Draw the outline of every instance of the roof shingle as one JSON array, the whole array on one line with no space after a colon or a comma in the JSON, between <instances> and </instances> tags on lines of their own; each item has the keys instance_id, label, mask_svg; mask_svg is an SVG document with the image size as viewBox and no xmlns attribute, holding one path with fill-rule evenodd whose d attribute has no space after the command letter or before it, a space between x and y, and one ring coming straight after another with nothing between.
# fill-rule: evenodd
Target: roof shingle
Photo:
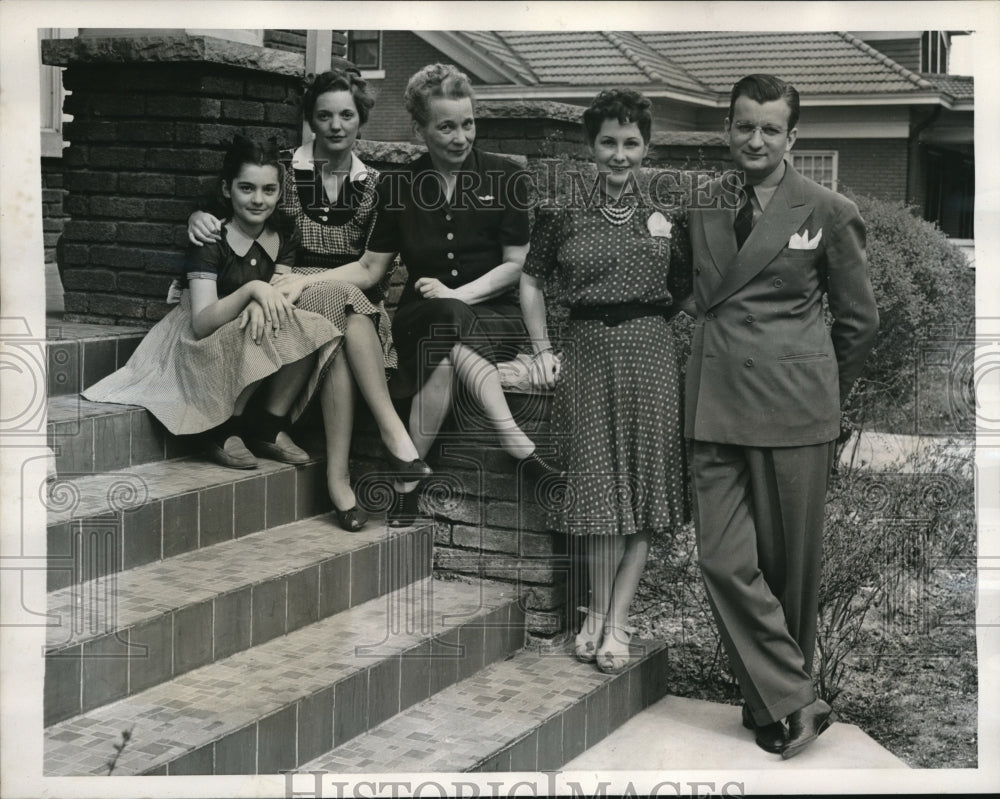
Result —
<instances>
[{"instance_id":1,"label":"roof shingle","mask_svg":"<svg viewBox=\"0 0 1000 799\"><path fill-rule=\"evenodd\" d=\"M902 94L947 88L905 68L848 32L683 32L516 31L478 32L467 31L461 34L516 73L528 84L582 85L617 82L640 86L660 85L675 90L711 96L728 93L733 83L744 75L759 71L778 74L808 94ZM958 81L953 89L971 94L971 87Z\"/></svg>"}]
</instances>

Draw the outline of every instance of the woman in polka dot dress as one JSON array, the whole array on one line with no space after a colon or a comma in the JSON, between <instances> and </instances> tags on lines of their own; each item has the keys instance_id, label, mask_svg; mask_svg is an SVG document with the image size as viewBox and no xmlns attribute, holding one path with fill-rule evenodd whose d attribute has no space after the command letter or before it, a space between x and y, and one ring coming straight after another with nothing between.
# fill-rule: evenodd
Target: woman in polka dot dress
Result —
<instances>
[{"instance_id":1,"label":"woman in polka dot dress","mask_svg":"<svg viewBox=\"0 0 1000 799\"><path fill-rule=\"evenodd\" d=\"M677 287L677 276L690 272L670 256L685 251L679 244L684 227L682 214L669 218L642 200L636 180L649 143L651 128L650 102L636 91L621 89L602 92L584 113L583 122L598 171L599 193L584 207L566 207L539 212L521 282L521 305L533 343L535 378L541 385L556 386L556 419L566 433L568 490L563 518L566 532L585 536L590 590L586 619L575 641L575 656L612 674L628 666L631 629L627 624L628 610L646 562L651 535L669 532L688 519L678 367L668 320L690 292L689 285ZM570 320L560 359L555 355L547 333L543 285L551 276L559 286L560 299L570 307Z\"/></svg>"}]
</instances>

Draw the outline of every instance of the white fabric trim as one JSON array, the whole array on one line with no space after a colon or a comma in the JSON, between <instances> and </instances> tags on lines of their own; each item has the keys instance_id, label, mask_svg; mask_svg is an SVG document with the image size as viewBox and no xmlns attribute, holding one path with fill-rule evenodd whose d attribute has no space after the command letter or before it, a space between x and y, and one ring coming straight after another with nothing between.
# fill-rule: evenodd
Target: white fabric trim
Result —
<instances>
[{"instance_id":1,"label":"white fabric trim","mask_svg":"<svg viewBox=\"0 0 1000 799\"><path fill-rule=\"evenodd\" d=\"M300 170L313 170L313 147L315 139L300 145L294 152L292 158L292 168ZM359 159L355 153L351 152L351 162L348 173L351 182L357 182L365 180L368 174L368 167Z\"/></svg>"},{"instance_id":2,"label":"white fabric trim","mask_svg":"<svg viewBox=\"0 0 1000 799\"><path fill-rule=\"evenodd\" d=\"M225 225L227 242L237 256L242 257L246 256L255 241L261 246L273 262L277 261L280 248L280 238L276 232L269 227L265 226L263 231L256 239L252 239L234 225L229 224L229 219Z\"/></svg>"}]
</instances>

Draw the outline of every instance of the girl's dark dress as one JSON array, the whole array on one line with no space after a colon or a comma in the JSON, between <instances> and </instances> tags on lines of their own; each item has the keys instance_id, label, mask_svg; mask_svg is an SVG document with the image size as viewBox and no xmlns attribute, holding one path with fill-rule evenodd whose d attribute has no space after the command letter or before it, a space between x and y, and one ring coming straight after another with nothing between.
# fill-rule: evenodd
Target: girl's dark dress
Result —
<instances>
[{"instance_id":1,"label":"girl's dark dress","mask_svg":"<svg viewBox=\"0 0 1000 799\"><path fill-rule=\"evenodd\" d=\"M245 387L278 371L281 367L301 359L342 337L341 332L321 315L297 309L275 337L266 331L258 345L235 318L201 340L194 337L189 290L182 290L178 305L148 332L125 366L84 391L83 396L90 401L140 405L148 409L173 434L197 434L217 426L232 416L236 400ZM215 279L220 299L251 280L269 281L277 265L292 265L299 240L297 232L284 238L269 227L254 241L226 223L221 241L189 250L185 278Z\"/></svg>"}]
</instances>

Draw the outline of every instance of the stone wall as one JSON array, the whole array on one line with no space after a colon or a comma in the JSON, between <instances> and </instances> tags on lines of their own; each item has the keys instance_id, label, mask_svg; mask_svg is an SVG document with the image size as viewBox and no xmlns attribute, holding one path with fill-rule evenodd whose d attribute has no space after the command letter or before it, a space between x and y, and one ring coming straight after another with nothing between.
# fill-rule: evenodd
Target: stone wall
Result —
<instances>
[{"instance_id":1,"label":"stone wall","mask_svg":"<svg viewBox=\"0 0 1000 799\"><path fill-rule=\"evenodd\" d=\"M169 310L164 300L170 281L181 272L186 243L185 222L193 207L215 185L226 145L237 132L259 139L275 137L282 146L291 146L300 138L300 104L303 58L294 54L204 37L53 40L43 43L43 61L65 67L64 84L69 91L64 110L75 118L63 129L70 146L63 153L64 210L72 218L63 225L62 260L66 321L151 325Z\"/></svg>"}]
</instances>

